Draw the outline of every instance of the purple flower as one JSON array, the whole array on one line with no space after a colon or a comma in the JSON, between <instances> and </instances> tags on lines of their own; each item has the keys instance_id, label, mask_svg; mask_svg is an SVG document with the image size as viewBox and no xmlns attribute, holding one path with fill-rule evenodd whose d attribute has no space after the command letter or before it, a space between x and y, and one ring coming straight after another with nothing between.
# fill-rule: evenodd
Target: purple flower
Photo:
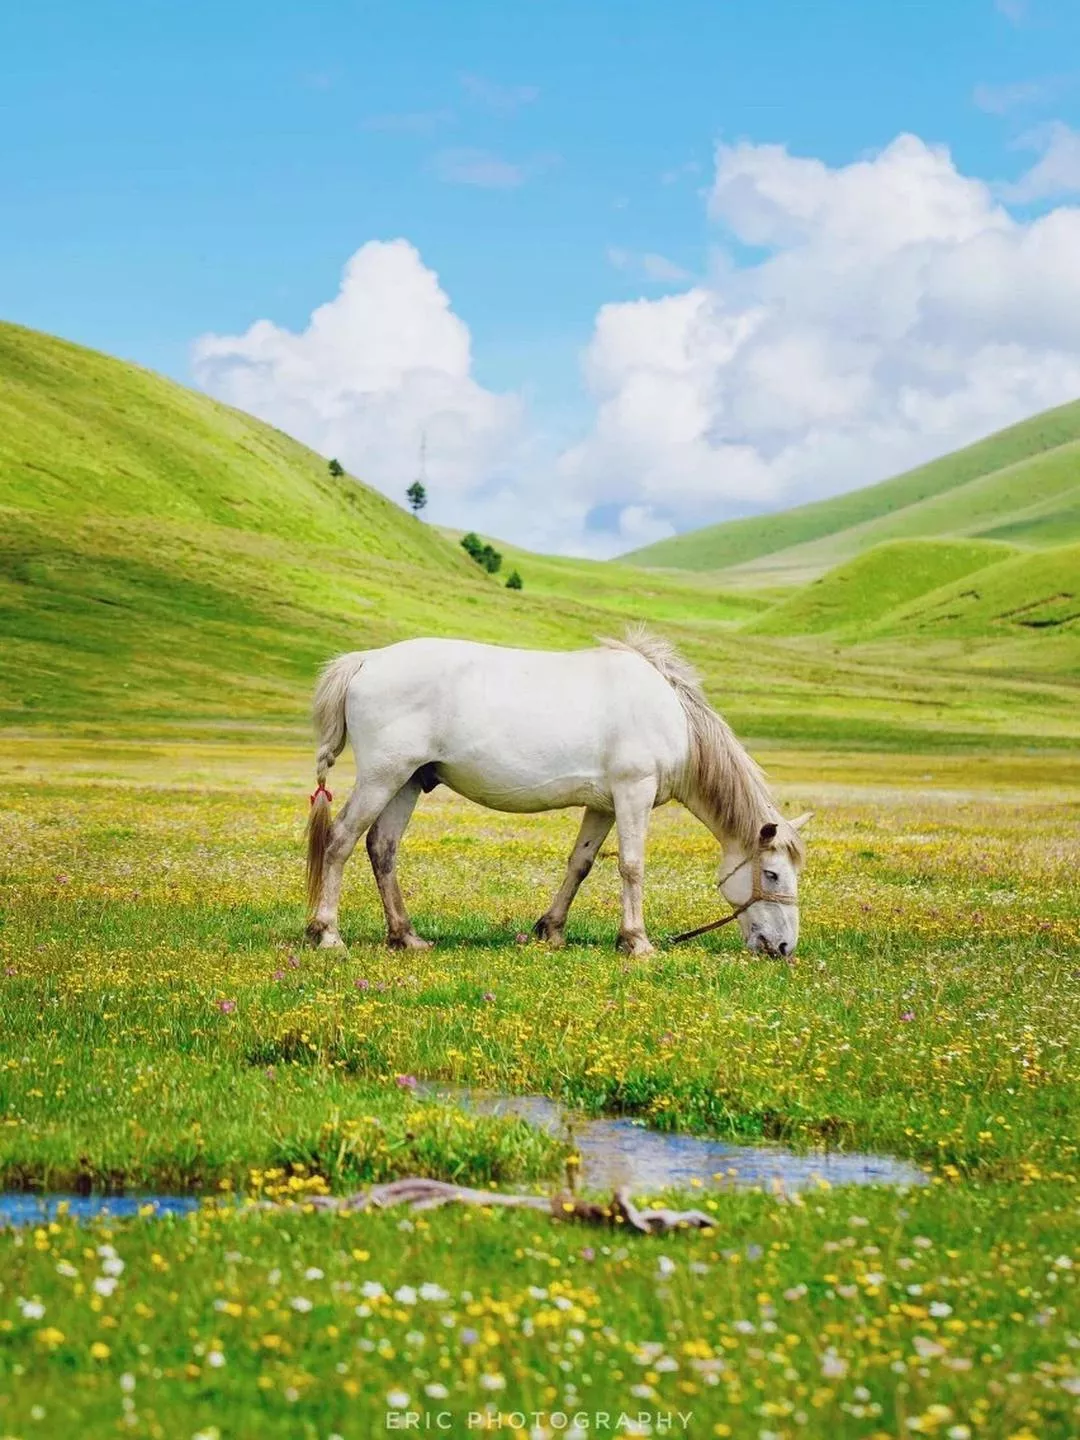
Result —
<instances>
[{"instance_id":1,"label":"purple flower","mask_svg":"<svg viewBox=\"0 0 1080 1440\"><path fill-rule=\"evenodd\" d=\"M57 875L56 879L58 884L65 885L70 884L70 876L64 873L62 873Z\"/></svg>"},{"instance_id":2,"label":"purple flower","mask_svg":"<svg viewBox=\"0 0 1080 1440\"><path fill-rule=\"evenodd\" d=\"M495 1002L496 997L493 991L486 991L483 995L482 999L486 1002Z\"/></svg>"},{"instance_id":3,"label":"purple flower","mask_svg":"<svg viewBox=\"0 0 1080 1440\"><path fill-rule=\"evenodd\" d=\"M290 968L299 968L301 961L295 954L290 953L287 958L288 964Z\"/></svg>"},{"instance_id":4,"label":"purple flower","mask_svg":"<svg viewBox=\"0 0 1080 1440\"><path fill-rule=\"evenodd\" d=\"M584 1247L580 1253L583 1260L591 1262L591 1261L595 1260L595 1250L591 1247Z\"/></svg>"},{"instance_id":5,"label":"purple flower","mask_svg":"<svg viewBox=\"0 0 1080 1440\"><path fill-rule=\"evenodd\" d=\"M524 932L518 932L515 936L515 943L519 945L527 944L529 940L529 936Z\"/></svg>"},{"instance_id":6,"label":"purple flower","mask_svg":"<svg viewBox=\"0 0 1080 1440\"><path fill-rule=\"evenodd\" d=\"M464 1327L460 1333L462 1343L466 1345L474 1345L478 1339L478 1333L473 1327Z\"/></svg>"},{"instance_id":7,"label":"purple flower","mask_svg":"<svg viewBox=\"0 0 1080 1440\"><path fill-rule=\"evenodd\" d=\"M900 1015L900 1021L903 1023L908 1023L914 1021L915 1017L915 1013L911 1010L907 1010Z\"/></svg>"},{"instance_id":8,"label":"purple flower","mask_svg":"<svg viewBox=\"0 0 1080 1440\"><path fill-rule=\"evenodd\" d=\"M235 999L222 999L217 1002L218 1009L224 1014L231 1014L237 1009L237 1003Z\"/></svg>"},{"instance_id":9,"label":"purple flower","mask_svg":"<svg viewBox=\"0 0 1080 1440\"><path fill-rule=\"evenodd\" d=\"M279 981L286 977L283 969L279 968L272 973L272 980Z\"/></svg>"},{"instance_id":10,"label":"purple flower","mask_svg":"<svg viewBox=\"0 0 1080 1440\"><path fill-rule=\"evenodd\" d=\"M4 974L8 977L13 977L17 975L17 969L13 966L10 965L5 967Z\"/></svg>"},{"instance_id":11,"label":"purple flower","mask_svg":"<svg viewBox=\"0 0 1080 1440\"><path fill-rule=\"evenodd\" d=\"M357 978L354 983L356 989L360 991L367 991L370 987L370 982L365 978Z\"/></svg>"},{"instance_id":12,"label":"purple flower","mask_svg":"<svg viewBox=\"0 0 1080 1440\"><path fill-rule=\"evenodd\" d=\"M395 1082L400 1088L412 1090L416 1088L418 1083L415 1076L400 1074L395 1077Z\"/></svg>"}]
</instances>

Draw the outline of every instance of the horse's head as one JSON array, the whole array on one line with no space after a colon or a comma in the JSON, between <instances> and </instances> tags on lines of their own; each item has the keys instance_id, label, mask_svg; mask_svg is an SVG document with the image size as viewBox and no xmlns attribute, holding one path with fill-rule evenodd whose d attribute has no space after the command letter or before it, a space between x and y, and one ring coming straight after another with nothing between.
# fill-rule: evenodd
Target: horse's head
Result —
<instances>
[{"instance_id":1,"label":"horse's head","mask_svg":"<svg viewBox=\"0 0 1080 1440\"><path fill-rule=\"evenodd\" d=\"M749 852L738 846L727 847L719 887L736 914L745 942L752 952L788 958L793 955L799 936L798 880L804 850L797 834L813 816L811 811L793 820L762 824L756 844Z\"/></svg>"}]
</instances>

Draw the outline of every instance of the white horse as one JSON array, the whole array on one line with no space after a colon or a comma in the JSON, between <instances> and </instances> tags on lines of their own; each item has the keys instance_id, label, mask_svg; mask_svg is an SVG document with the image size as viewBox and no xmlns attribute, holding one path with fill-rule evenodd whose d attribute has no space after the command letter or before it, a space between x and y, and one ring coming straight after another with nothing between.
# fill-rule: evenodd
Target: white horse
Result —
<instances>
[{"instance_id":1,"label":"white horse","mask_svg":"<svg viewBox=\"0 0 1080 1440\"><path fill-rule=\"evenodd\" d=\"M635 956L651 953L641 909L645 838L650 810L673 799L682 802L724 846L721 886L751 951L790 957L798 939L797 879L805 853L798 829L808 817L786 822L774 805L761 770L704 698L697 675L666 642L639 631L599 648L574 652L528 651L455 640L418 639L337 657L323 671L315 692L314 715L319 744L308 832L309 939L321 947L340 946L338 911L344 865L363 833L385 912L390 946L420 949L428 944L414 932L396 877L396 852L420 793L441 783L478 804L515 814L584 806L584 815L563 882L534 933L561 946L568 910L613 823L617 826L623 904L618 947ZM349 738L354 749L358 779L344 806L332 821L325 777Z\"/></svg>"}]
</instances>

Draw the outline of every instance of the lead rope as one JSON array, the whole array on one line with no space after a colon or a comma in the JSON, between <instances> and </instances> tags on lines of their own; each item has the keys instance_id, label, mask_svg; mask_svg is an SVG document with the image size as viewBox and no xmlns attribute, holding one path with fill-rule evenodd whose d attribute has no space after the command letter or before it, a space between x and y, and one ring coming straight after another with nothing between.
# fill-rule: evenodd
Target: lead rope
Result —
<instances>
[{"instance_id":1,"label":"lead rope","mask_svg":"<svg viewBox=\"0 0 1080 1440\"><path fill-rule=\"evenodd\" d=\"M763 900L772 903L798 905L797 896L780 892L770 893L764 892L761 881L761 854L756 852L737 865L719 881L720 889L747 863L752 863L752 877L751 894L747 901L733 908L729 914L717 920L672 937L669 943L678 944L716 930L734 921L753 904Z\"/></svg>"}]
</instances>

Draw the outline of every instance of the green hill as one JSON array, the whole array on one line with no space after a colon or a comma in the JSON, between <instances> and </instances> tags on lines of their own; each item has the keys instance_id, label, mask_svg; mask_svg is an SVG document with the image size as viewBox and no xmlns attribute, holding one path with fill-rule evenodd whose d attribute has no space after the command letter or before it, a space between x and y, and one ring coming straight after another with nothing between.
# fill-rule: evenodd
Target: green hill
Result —
<instances>
[{"instance_id":1,"label":"green hill","mask_svg":"<svg viewBox=\"0 0 1080 1440\"><path fill-rule=\"evenodd\" d=\"M726 572L730 582L790 585L812 579L834 565L882 541L908 537L968 536L1007 540L1032 546L1054 545L1080 537L1080 401L1033 417L957 452L879 484L776 514L737 520L664 540L622 558L640 566Z\"/></svg>"},{"instance_id":2,"label":"green hill","mask_svg":"<svg viewBox=\"0 0 1080 1440\"><path fill-rule=\"evenodd\" d=\"M981 745L994 736L1010 743L1057 745L1076 735L1074 691L1049 672L1036 691L1024 678L1030 668L1022 653L978 676L955 666L931 670L914 644L869 657L742 629L770 603L763 593L731 593L709 577L534 555L508 547L503 568L519 568L526 588L517 593L479 569L456 543L352 478L331 478L325 460L263 423L132 366L25 329L0 325L0 726L97 736L263 736L277 728L305 754L306 718L314 672L334 652L425 633L546 647L582 646L636 618L659 624L701 669L710 695L743 735L772 741L911 749Z\"/></svg>"},{"instance_id":3,"label":"green hill","mask_svg":"<svg viewBox=\"0 0 1080 1440\"><path fill-rule=\"evenodd\" d=\"M1015 548L995 541L900 540L879 544L801 588L748 623L744 629L767 635L804 635L853 631L858 633L906 603L1016 553Z\"/></svg>"}]
</instances>

